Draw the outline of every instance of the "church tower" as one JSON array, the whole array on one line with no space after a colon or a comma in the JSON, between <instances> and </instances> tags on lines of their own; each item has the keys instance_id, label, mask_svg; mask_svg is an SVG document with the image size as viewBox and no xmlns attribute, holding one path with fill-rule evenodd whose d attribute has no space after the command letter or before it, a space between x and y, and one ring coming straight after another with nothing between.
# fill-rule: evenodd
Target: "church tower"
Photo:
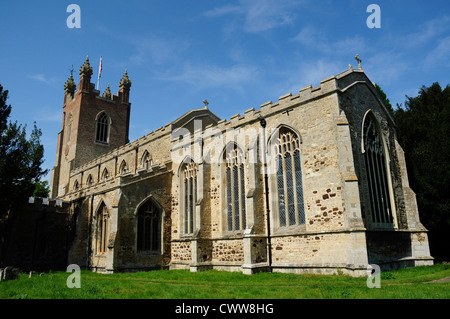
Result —
<instances>
[{"instance_id":1,"label":"church tower","mask_svg":"<svg viewBox=\"0 0 450 319\"><path fill-rule=\"evenodd\" d=\"M80 79L78 89L71 74L64 87L65 92L63 106L62 128L58 135L58 139L55 166L52 170L51 183L51 198L57 198L65 195L68 190L70 173L74 169L129 142L129 132L130 106L129 97L131 82L126 71L119 83L119 90L115 96L111 93L109 85L102 95L95 88L95 84L91 83L91 78L93 71L88 56L79 71Z\"/></svg>"}]
</instances>

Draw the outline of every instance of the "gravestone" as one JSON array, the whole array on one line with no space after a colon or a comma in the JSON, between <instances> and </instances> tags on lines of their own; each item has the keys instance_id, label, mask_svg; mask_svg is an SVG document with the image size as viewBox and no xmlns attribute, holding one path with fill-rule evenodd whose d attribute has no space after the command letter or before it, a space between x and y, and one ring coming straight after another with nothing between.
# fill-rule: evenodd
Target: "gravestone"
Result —
<instances>
[{"instance_id":1,"label":"gravestone","mask_svg":"<svg viewBox=\"0 0 450 319\"><path fill-rule=\"evenodd\" d=\"M18 279L18 276L19 270L13 267L9 266L2 269L0 269L0 281L4 281Z\"/></svg>"}]
</instances>

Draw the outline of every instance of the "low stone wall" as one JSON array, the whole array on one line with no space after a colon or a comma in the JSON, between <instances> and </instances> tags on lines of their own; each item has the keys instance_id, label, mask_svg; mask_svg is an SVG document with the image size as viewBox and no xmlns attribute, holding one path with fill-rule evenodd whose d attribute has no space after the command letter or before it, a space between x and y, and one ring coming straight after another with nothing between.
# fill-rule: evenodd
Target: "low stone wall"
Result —
<instances>
[{"instance_id":1,"label":"low stone wall","mask_svg":"<svg viewBox=\"0 0 450 319\"><path fill-rule=\"evenodd\" d=\"M5 238L2 249L2 261L4 265L11 265L22 270L31 270L66 269L67 245L69 230L69 211L67 203L59 202L52 200L37 198L32 198L30 202L24 204L12 211L8 221L8 225Z\"/></svg>"}]
</instances>

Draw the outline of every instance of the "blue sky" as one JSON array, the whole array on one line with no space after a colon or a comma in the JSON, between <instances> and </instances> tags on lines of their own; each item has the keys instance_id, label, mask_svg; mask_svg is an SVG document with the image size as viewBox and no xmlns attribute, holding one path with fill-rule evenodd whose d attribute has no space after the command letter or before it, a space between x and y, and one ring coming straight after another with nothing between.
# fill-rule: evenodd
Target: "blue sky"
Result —
<instances>
[{"instance_id":1,"label":"blue sky","mask_svg":"<svg viewBox=\"0 0 450 319\"><path fill-rule=\"evenodd\" d=\"M437 81L443 86L449 85L450 63L450 4L449 0L412 1L350 0L346 1L306 0L243 0L227 1L211 0L117 1L113 0L83 1L79 0L59 1L16 1L2 2L0 6L0 84L9 91L9 103L13 108L11 119L32 128L34 120L43 133L42 139L45 149L45 168L50 169L54 166L57 136L61 126L64 85L73 64L75 81L79 80L78 71L88 54L94 71L92 82L96 82L100 56L103 56L103 71L100 86L102 93L109 82L114 94L118 89L118 84L126 68L132 83L130 98L132 103L130 137L132 141L172 121L192 108L203 107L203 100L208 99L210 109L220 117L226 119L290 92L295 94L306 85L319 85L320 80L344 71L351 64L356 67L355 55L359 53L365 73L386 92L393 105L405 102L405 95L416 96L423 85L428 86ZM378 4L381 10L381 29L367 28L367 5ZM73 3L81 7L81 28L68 29L66 21L70 14L66 12L67 6Z\"/></svg>"}]
</instances>

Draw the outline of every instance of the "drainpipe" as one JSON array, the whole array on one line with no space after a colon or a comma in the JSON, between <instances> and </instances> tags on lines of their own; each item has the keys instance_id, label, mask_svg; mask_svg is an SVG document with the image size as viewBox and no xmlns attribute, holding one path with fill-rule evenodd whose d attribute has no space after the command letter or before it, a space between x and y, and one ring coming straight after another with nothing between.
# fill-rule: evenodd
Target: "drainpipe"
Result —
<instances>
[{"instance_id":1,"label":"drainpipe","mask_svg":"<svg viewBox=\"0 0 450 319\"><path fill-rule=\"evenodd\" d=\"M69 246L69 234L70 236L69 230L71 225L70 225L72 213L72 206L73 200L70 200L69 205L69 213L67 217L66 224L66 229L65 234L66 232L65 239L65 260L64 264L67 268L68 264Z\"/></svg>"},{"instance_id":2,"label":"drainpipe","mask_svg":"<svg viewBox=\"0 0 450 319\"><path fill-rule=\"evenodd\" d=\"M91 248L92 242L92 233L91 235L92 229L93 210L94 198L94 194L92 194L91 197L90 213L89 224L88 243L88 249L87 264L87 268L89 271L90 265Z\"/></svg>"},{"instance_id":3,"label":"drainpipe","mask_svg":"<svg viewBox=\"0 0 450 319\"><path fill-rule=\"evenodd\" d=\"M263 129L263 143L264 164L263 162L264 168L265 193L266 207L266 212L267 234L268 256L269 272L272 272L272 247L271 243L270 220L269 197L268 177L267 170L266 144L266 140L265 135L266 122L265 119L260 116L259 115L260 120L260 124Z\"/></svg>"}]
</instances>

